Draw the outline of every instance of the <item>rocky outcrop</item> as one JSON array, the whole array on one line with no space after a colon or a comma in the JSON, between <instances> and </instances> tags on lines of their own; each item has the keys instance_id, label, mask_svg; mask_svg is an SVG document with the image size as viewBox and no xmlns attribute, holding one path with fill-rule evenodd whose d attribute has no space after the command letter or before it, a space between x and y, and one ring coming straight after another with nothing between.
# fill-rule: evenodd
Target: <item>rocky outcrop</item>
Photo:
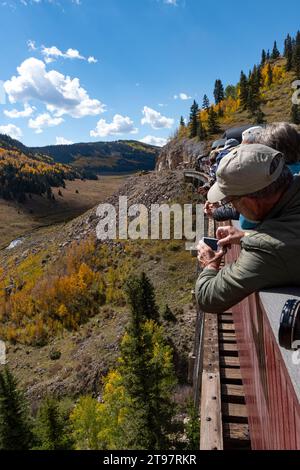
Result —
<instances>
[{"instance_id":1,"label":"rocky outcrop","mask_svg":"<svg viewBox=\"0 0 300 470\"><path fill-rule=\"evenodd\" d=\"M160 154L157 159L156 166L156 171L169 170L174 170L174 169L187 167L191 168L195 168L197 157L202 155L206 152L207 142L200 142L195 139L182 139L174 138L163 148Z\"/></svg>"}]
</instances>

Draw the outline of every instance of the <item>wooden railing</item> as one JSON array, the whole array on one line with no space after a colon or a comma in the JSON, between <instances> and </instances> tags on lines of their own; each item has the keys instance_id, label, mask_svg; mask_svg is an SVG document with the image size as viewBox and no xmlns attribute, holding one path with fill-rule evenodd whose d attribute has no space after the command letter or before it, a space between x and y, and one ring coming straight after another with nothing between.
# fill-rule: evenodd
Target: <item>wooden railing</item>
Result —
<instances>
[{"instance_id":1,"label":"wooden railing","mask_svg":"<svg viewBox=\"0 0 300 470\"><path fill-rule=\"evenodd\" d=\"M239 355L247 408L252 449L285 449L300 450L300 363L297 359L297 353L281 348L278 341L278 334L281 311L287 299L292 298L300 298L300 289L278 289L270 291L265 291L249 296L232 309L235 325ZM239 247L233 247L226 256L226 263L233 262L239 254Z\"/></svg>"}]
</instances>

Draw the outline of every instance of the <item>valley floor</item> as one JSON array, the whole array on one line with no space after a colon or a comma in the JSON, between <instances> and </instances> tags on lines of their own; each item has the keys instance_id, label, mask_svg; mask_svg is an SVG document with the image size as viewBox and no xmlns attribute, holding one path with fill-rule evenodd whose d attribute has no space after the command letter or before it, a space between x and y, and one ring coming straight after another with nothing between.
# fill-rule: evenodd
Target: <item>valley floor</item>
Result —
<instances>
[{"instance_id":1,"label":"valley floor","mask_svg":"<svg viewBox=\"0 0 300 470\"><path fill-rule=\"evenodd\" d=\"M90 209L107 198L119 189L129 175L101 175L98 180L84 180L66 181L66 188L53 188L53 193L55 197L55 201L50 201L45 197L34 195L23 204L18 204L0 199L0 249L4 248L13 240L19 238L32 231L44 226L49 226L60 223L69 221Z\"/></svg>"}]
</instances>

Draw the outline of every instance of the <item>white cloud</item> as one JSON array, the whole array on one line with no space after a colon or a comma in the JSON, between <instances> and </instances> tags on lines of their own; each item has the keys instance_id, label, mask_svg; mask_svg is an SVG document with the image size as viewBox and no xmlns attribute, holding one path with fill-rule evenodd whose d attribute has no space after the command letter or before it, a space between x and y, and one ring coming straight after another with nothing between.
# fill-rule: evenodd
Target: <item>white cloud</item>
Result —
<instances>
[{"instance_id":1,"label":"white cloud","mask_svg":"<svg viewBox=\"0 0 300 470\"><path fill-rule=\"evenodd\" d=\"M19 139L21 138L23 134L20 128L19 128L13 124L7 124L9 125L4 125L0 126L0 133L8 135L14 139Z\"/></svg>"},{"instance_id":2,"label":"white cloud","mask_svg":"<svg viewBox=\"0 0 300 470\"><path fill-rule=\"evenodd\" d=\"M167 139L153 136L149 135L148 135L141 139L139 140L142 142L151 145L162 147L167 144Z\"/></svg>"},{"instance_id":3,"label":"white cloud","mask_svg":"<svg viewBox=\"0 0 300 470\"><path fill-rule=\"evenodd\" d=\"M142 124L150 124L153 129L170 128L171 128L174 123L174 119L165 117L162 114L155 110L146 106L145 105L142 112L144 116L141 121Z\"/></svg>"},{"instance_id":4,"label":"white cloud","mask_svg":"<svg viewBox=\"0 0 300 470\"><path fill-rule=\"evenodd\" d=\"M72 59L86 60L84 56L81 55L77 49L69 48L65 53L63 52L55 46L49 47L42 46L42 47L41 51L43 56L48 60L49 58L53 60L59 57L63 58Z\"/></svg>"},{"instance_id":5,"label":"white cloud","mask_svg":"<svg viewBox=\"0 0 300 470\"><path fill-rule=\"evenodd\" d=\"M57 126L57 125L61 124L64 120L60 117L53 117L49 114L48 113L44 113L39 115L34 119L31 118L28 123L28 127L35 130L36 133L42 133L44 128Z\"/></svg>"},{"instance_id":6,"label":"white cloud","mask_svg":"<svg viewBox=\"0 0 300 470\"><path fill-rule=\"evenodd\" d=\"M28 102L31 100L38 100L45 104L48 110L57 117L67 114L75 118L98 115L105 111L105 105L96 99L91 99L85 89L81 86L78 78L71 78L60 73L54 70L47 71L46 66L44 62L32 57L23 62L17 69L18 75L13 77L4 83L4 88L8 96L11 103L22 102Z\"/></svg>"},{"instance_id":7,"label":"white cloud","mask_svg":"<svg viewBox=\"0 0 300 470\"><path fill-rule=\"evenodd\" d=\"M18 118L24 118L29 117L33 114L36 109L35 107L32 107L25 103L24 108L22 111L18 111L17 109L10 110L4 110L4 114L8 117L15 119Z\"/></svg>"},{"instance_id":8,"label":"white cloud","mask_svg":"<svg viewBox=\"0 0 300 470\"><path fill-rule=\"evenodd\" d=\"M179 93L179 95L174 95L174 99L188 100L193 98L187 94L182 92L183 93Z\"/></svg>"},{"instance_id":9,"label":"white cloud","mask_svg":"<svg viewBox=\"0 0 300 470\"><path fill-rule=\"evenodd\" d=\"M106 137L110 135L132 134L136 134L138 131L138 129L134 127L133 121L127 116L125 117L116 113L111 123L107 123L105 119L100 119L98 122L95 130L90 131L90 137Z\"/></svg>"},{"instance_id":10,"label":"white cloud","mask_svg":"<svg viewBox=\"0 0 300 470\"><path fill-rule=\"evenodd\" d=\"M56 145L69 145L73 144L73 141L68 140L63 137L56 137Z\"/></svg>"},{"instance_id":11,"label":"white cloud","mask_svg":"<svg viewBox=\"0 0 300 470\"><path fill-rule=\"evenodd\" d=\"M28 39L27 44L29 51L35 51L37 49L35 41L31 40L29 40Z\"/></svg>"},{"instance_id":12,"label":"white cloud","mask_svg":"<svg viewBox=\"0 0 300 470\"><path fill-rule=\"evenodd\" d=\"M178 6L177 0L164 0L164 3L167 4L175 6Z\"/></svg>"},{"instance_id":13,"label":"white cloud","mask_svg":"<svg viewBox=\"0 0 300 470\"><path fill-rule=\"evenodd\" d=\"M87 60L89 64L90 63L96 63L99 61L93 56L89 56Z\"/></svg>"},{"instance_id":14,"label":"white cloud","mask_svg":"<svg viewBox=\"0 0 300 470\"><path fill-rule=\"evenodd\" d=\"M80 53L77 49L70 48L65 52L61 51L60 49L55 46L48 47L42 46L41 48L41 52L43 56L46 63L50 63L58 59L59 58L70 59L74 60L74 59L87 61L89 63L97 63L98 61L94 56L90 56L87 58L81 54ZM35 43L34 45L35 49L30 49L32 50L36 50ZM30 42L33 43L33 41Z\"/></svg>"}]
</instances>

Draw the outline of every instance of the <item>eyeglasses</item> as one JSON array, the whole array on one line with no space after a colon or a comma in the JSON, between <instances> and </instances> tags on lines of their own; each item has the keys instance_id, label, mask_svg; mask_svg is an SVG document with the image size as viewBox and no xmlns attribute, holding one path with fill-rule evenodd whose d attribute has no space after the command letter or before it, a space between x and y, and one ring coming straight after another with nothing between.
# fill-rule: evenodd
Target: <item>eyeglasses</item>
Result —
<instances>
[{"instance_id":1,"label":"eyeglasses","mask_svg":"<svg viewBox=\"0 0 300 470\"><path fill-rule=\"evenodd\" d=\"M228 206L232 208L233 208L232 202L239 200L242 196L237 196L230 198L226 198L220 201L221 206Z\"/></svg>"}]
</instances>

